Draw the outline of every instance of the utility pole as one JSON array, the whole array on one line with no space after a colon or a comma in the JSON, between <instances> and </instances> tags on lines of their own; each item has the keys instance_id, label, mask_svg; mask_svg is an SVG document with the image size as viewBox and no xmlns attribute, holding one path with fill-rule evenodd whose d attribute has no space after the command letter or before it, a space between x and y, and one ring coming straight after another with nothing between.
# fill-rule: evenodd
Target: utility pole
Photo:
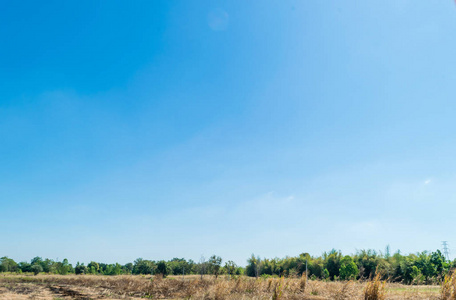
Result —
<instances>
[{"instance_id":1,"label":"utility pole","mask_svg":"<svg viewBox=\"0 0 456 300\"><path fill-rule=\"evenodd\" d=\"M206 265L205 257L202 255L200 259L200 268L201 276L201 280L203 280L203 273L205 273Z\"/></svg>"},{"instance_id":2,"label":"utility pole","mask_svg":"<svg viewBox=\"0 0 456 300\"><path fill-rule=\"evenodd\" d=\"M183 278L182 276L184 282L184 267L182 267L182 274Z\"/></svg>"},{"instance_id":3,"label":"utility pole","mask_svg":"<svg viewBox=\"0 0 456 300\"><path fill-rule=\"evenodd\" d=\"M306 261L306 282L308 278L308 271L307 262L307 258Z\"/></svg>"},{"instance_id":4,"label":"utility pole","mask_svg":"<svg viewBox=\"0 0 456 300\"><path fill-rule=\"evenodd\" d=\"M442 241L443 250L445 259L448 260L449 260L449 253L448 242L446 241Z\"/></svg>"}]
</instances>

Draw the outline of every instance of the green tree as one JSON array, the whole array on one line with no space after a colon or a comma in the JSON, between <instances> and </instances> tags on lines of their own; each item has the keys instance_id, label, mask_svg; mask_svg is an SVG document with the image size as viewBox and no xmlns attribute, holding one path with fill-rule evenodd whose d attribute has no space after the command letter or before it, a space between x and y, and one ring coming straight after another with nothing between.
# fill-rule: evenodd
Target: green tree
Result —
<instances>
[{"instance_id":1,"label":"green tree","mask_svg":"<svg viewBox=\"0 0 456 300\"><path fill-rule=\"evenodd\" d=\"M43 261L41 257L34 257L31 261L31 265L37 265L37 264L41 265Z\"/></svg>"},{"instance_id":2,"label":"green tree","mask_svg":"<svg viewBox=\"0 0 456 300\"><path fill-rule=\"evenodd\" d=\"M324 268L325 270L323 260L321 257L317 257L315 258L310 259L312 260L308 260L308 275L310 276L315 275L315 277L325 279Z\"/></svg>"},{"instance_id":3,"label":"green tree","mask_svg":"<svg viewBox=\"0 0 456 300\"><path fill-rule=\"evenodd\" d=\"M65 275L69 273L72 269L72 268L71 264L69 264L67 259L65 259L61 262L56 263L57 268L56 269L57 273L61 275Z\"/></svg>"},{"instance_id":4,"label":"green tree","mask_svg":"<svg viewBox=\"0 0 456 300\"><path fill-rule=\"evenodd\" d=\"M217 278L220 272L222 262L222 258L219 256L214 255L210 257L208 262L209 272L216 276L216 278Z\"/></svg>"},{"instance_id":5,"label":"green tree","mask_svg":"<svg viewBox=\"0 0 456 300\"><path fill-rule=\"evenodd\" d=\"M31 268L31 269L34 274L34 275L38 275L41 272L43 272L43 269L41 265L39 264L34 264L36 265L32 265Z\"/></svg>"},{"instance_id":6,"label":"green tree","mask_svg":"<svg viewBox=\"0 0 456 300\"><path fill-rule=\"evenodd\" d=\"M416 266L412 266L411 277L413 278L412 283L416 284L420 284L425 280L425 276L423 275L422 274L421 270Z\"/></svg>"},{"instance_id":7,"label":"green tree","mask_svg":"<svg viewBox=\"0 0 456 300\"><path fill-rule=\"evenodd\" d=\"M133 273L136 274L152 274L154 271L154 264L152 261L148 260L144 260L141 258L139 258L135 260L133 268Z\"/></svg>"},{"instance_id":8,"label":"green tree","mask_svg":"<svg viewBox=\"0 0 456 300\"><path fill-rule=\"evenodd\" d=\"M31 264L27 262L20 262L18 266L19 266L19 269L23 272L32 272L31 268Z\"/></svg>"},{"instance_id":9,"label":"green tree","mask_svg":"<svg viewBox=\"0 0 456 300\"><path fill-rule=\"evenodd\" d=\"M166 261L162 260L157 263L157 271L160 275L161 273L163 277L165 277L170 273L170 269Z\"/></svg>"},{"instance_id":10,"label":"green tree","mask_svg":"<svg viewBox=\"0 0 456 300\"><path fill-rule=\"evenodd\" d=\"M88 264L87 269L88 267L88 272L92 274L98 274L100 269L100 267L98 263L93 261L92 261Z\"/></svg>"},{"instance_id":11,"label":"green tree","mask_svg":"<svg viewBox=\"0 0 456 300\"><path fill-rule=\"evenodd\" d=\"M328 270L325 268L323 271L323 279L327 280L328 279L330 278L330 274Z\"/></svg>"},{"instance_id":12,"label":"green tree","mask_svg":"<svg viewBox=\"0 0 456 300\"><path fill-rule=\"evenodd\" d=\"M125 271L125 273L129 274L133 274L133 265L132 263L128 263L124 265L123 268Z\"/></svg>"},{"instance_id":13,"label":"green tree","mask_svg":"<svg viewBox=\"0 0 456 300\"><path fill-rule=\"evenodd\" d=\"M43 272L50 273L48 272L52 272L54 267L55 263L53 260L49 259L46 258L46 259L42 261L41 265L43 268Z\"/></svg>"},{"instance_id":14,"label":"green tree","mask_svg":"<svg viewBox=\"0 0 456 300\"><path fill-rule=\"evenodd\" d=\"M111 264L107 265L107 266L104 273L106 275L120 275L122 272L122 266L118 263L114 263L116 264Z\"/></svg>"},{"instance_id":15,"label":"green tree","mask_svg":"<svg viewBox=\"0 0 456 300\"><path fill-rule=\"evenodd\" d=\"M247 261L248 264L245 270L245 275L252 277L258 277L260 274L261 276L261 260L259 256L255 257L255 256L253 253L250 258Z\"/></svg>"},{"instance_id":16,"label":"green tree","mask_svg":"<svg viewBox=\"0 0 456 300\"><path fill-rule=\"evenodd\" d=\"M445 258L439 249L435 252L432 252L430 256L430 261L432 268L432 272L431 276L435 278L439 277L443 278L445 273L448 271L448 265L446 262Z\"/></svg>"},{"instance_id":17,"label":"green tree","mask_svg":"<svg viewBox=\"0 0 456 300\"><path fill-rule=\"evenodd\" d=\"M224 267L227 273L232 277L235 275L236 275L236 271L238 267L233 261L227 261Z\"/></svg>"},{"instance_id":18,"label":"green tree","mask_svg":"<svg viewBox=\"0 0 456 300\"><path fill-rule=\"evenodd\" d=\"M88 272L88 268L82 264L77 263L76 267L75 268L75 274L86 274Z\"/></svg>"},{"instance_id":19,"label":"green tree","mask_svg":"<svg viewBox=\"0 0 456 300\"><path fill-rule=\"evenodd\" d=\"M362 251L358 251L354 257L354 260L358 267L360 271L360 277L365 278L373 278L378 267L379 263L383 258L379 256L375 250L360 250Z\"/></svg>"},{"instance_id":20,"label":"green tree","mask_svg":"<svg viewBox=\"0 0 456 300\"><path fill-rule=\"evenodd\" d=\"M12 259L9 258L5 256L0 258L0 272L17 272L19 268L18 264Z\"/></svg>"},{"instance_id":21,"label":"green tree","mask_svg":"<svg viewBox=\"0 0 456 300\"><path fill-rule=\"evenodd\" d=\"M168 265L171 271L170 272L175 275L180 275L183 273L188 274L191 272L192 266L183 258L173 258L172 260L168 262Z\"/></svg>"},{"instance_id":22,"label":"green tree","mask_svg":"<svg viewBox=\"0 0 456 300\"><path fill-rule=\"evenodd\" d=\"M349 256L345 256L341 261L341 266L339 270L340 276L341 279L346 280L350 280L355 279L359 272L357 265L354 263L353 258Z\"/></svg>"},{"instance_id":23,"label":"green tree","mask_svg":"<svg viewBox=\"0 0 456 300\"><path fill-rule=\"evenodd\" d=\"M325 268L328 270L330 279L332 279L339 276L339 272L341 264L340 265L341 257L342 255L340 251L336 251L335 248L328 253L324 253L323 255Z\"/></svg>"}]
</instances>

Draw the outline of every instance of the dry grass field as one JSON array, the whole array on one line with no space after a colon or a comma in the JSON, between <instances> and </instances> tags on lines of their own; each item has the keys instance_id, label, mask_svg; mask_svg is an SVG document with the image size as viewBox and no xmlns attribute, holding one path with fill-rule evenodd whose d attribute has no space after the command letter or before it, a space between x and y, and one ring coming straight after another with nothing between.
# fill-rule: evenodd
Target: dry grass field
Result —
<instances>
[{"instance_id":1,"label":"dry grass field","mask_svg":"<svg viewBox=\"0 0 456 300\"><path fill-rule=\"evenodd\" d=\"M443 299L440 286L409 286L398 284L378 282L339 282L307 281L303 278L289 278L281 279L277 278L261 279L242 277L234 279L223 277L215 278L207 276L202 280L197 276L175 277L171 276L165 279L148 276L131 276L127 275L117 276L73 275L60 276L56 275L0 275L0 299L77 299L81 300L96 299L198 299L229 300L234 299L257 300L268 299L276 300L283 299L367 299L371 300L382 299ZM455 296L451 293L450 297Z\"/></svg>"}]
</instances>

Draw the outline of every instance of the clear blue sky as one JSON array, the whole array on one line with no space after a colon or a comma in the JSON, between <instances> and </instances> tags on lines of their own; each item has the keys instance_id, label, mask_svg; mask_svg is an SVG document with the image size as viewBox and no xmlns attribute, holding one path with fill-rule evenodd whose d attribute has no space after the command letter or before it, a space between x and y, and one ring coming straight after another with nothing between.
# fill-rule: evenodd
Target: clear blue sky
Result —
<instances>
[{"instance_id":1,"label":"clear blue sky","mask_svg":"<svg viewBox=\"0 0 456 300\"><path fill-rule=\"evenodd\" d=\"M216 254L243 265L252 252L263 257L280 257L308 252L315 256L334 248L350 253L366 248L383 250L387 244L406 253L439 248L443 239L456 249L455 227L456 189L456 68L456 7L454 1L402 0L362 1L181 1L2 1L0 5L0 217L1 235L0 254L22 261L38 256L76 261L130 262L139 257L150 259L192 258Z\"/></svg>"}]
</instances>

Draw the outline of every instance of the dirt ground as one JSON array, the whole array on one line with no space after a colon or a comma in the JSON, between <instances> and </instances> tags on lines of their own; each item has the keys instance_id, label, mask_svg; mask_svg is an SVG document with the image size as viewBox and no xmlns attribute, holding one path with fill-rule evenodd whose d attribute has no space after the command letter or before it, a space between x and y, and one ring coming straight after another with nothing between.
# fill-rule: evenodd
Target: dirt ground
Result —
<instances>
[{"instance_id":1,"label":"dirt ground","mask_svg":"<svg viewBox=\"0 0 456 300\"><path fill-rule=\"evenodd\" d=\"M120 295L114 295L110 292L102 289L86 288L81 286L67 285L44 285L33 283L19 283L12 286L4 286L0 287L0 299L22 300L29 299L43 300L74 299L82 300L97 299L142 299L135 297L127 297Z\"/></svg>"},{"instance_id":2,"label":"dirt ground","mask_svg":"<svg viewBox=\"0 0 456 300\"><path fill-rule=\"evenodd\" d=\"M123 293L117 289L112 289L102 284L103 280L98 281L100 285L94 285L89 281L85 282L77 281L72 282L74 277L70 276L48 276L47 275L34 277L26 276L17 276L0 278L0 299L9 299L20 300L25 299L46 300L50 299L55 300L71 299L84 300L107 299L140 299L143 297L137 297ZM57 281L53 280L59 277L65 278L64 282ZM103 276L95 276L98 277L105 277Z\"/></svg>"}]
</instances>

